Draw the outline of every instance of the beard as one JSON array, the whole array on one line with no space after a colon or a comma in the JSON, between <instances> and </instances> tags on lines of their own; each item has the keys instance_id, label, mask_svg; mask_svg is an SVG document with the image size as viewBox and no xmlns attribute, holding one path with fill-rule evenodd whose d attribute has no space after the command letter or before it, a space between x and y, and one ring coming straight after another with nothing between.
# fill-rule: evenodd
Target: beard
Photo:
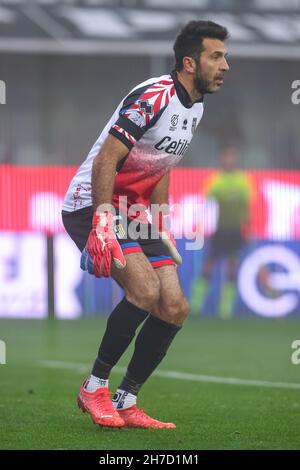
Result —
<instances>
[{"instance_id":1,"label":"beard","mask_svg":"<svg viewBox=\"0 0 300 470\"><path fill-rule=\"evenodd\" d=\"M202 95L210 93L214 93L212 92L216 91L212 89L212 85L211 81L207 78L203 77L201 71L199 62L197 60L196 65L196 71L194 79L194 86L198 93Z\"/></svg>"}]
</instances>

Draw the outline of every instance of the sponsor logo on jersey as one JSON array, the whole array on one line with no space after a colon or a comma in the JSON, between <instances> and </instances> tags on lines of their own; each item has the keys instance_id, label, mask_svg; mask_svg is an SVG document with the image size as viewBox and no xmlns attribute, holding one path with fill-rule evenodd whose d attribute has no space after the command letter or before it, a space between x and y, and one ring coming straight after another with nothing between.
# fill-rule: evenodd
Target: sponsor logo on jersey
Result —
<instances>
[{"instance_id":1,"label":"sponsor logo on jersey","mask_svg":"<svg viewBox=\"0 0 300 470\"><path fill-rule=\"evenodd\" d=\"M171 136L164 136L154 147L158 150L163 150L167 153L177 155L181 155L185 153L188 147L190 142L186 139L172 140Z\"/></svg>"}]
</instances>

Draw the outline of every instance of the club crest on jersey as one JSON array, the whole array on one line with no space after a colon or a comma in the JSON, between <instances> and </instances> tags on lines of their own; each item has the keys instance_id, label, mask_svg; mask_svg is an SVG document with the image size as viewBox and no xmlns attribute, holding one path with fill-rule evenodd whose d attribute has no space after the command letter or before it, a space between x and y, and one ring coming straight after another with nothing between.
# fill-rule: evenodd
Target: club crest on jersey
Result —
<instances>
[{"instance_id":1,"label":"club crest on jersey","mask_svg":"<svg viewBox=\"0 0 300 470\"><path fill-rule=\"evenodd\" d=\"M192 121L191 131L193 135L195 131L197 126L197 119L195 116Z\"/></svg>"}]
</instances>

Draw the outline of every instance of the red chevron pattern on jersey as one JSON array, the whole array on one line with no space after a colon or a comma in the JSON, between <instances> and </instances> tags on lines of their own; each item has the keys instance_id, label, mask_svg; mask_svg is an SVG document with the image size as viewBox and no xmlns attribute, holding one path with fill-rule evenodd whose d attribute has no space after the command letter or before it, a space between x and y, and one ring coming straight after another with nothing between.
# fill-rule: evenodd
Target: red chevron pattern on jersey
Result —
<instances>
[{"instance_id":1,"label":"red chevron pattern on jersey","mask_svg":"<svg viewBox=\"0 0 300 470\"><path fill-rule=\"evenodd\" d=\"M143 127L148 124L151 119L163 108L168 104L175 92L175 88L174 83L172 79L164 79L152 85L128 108L124 114L125 117L131 119L133 110L141 115L141 121L139 122L135 121L138 126Z\"/></svg>"}]
</instances>

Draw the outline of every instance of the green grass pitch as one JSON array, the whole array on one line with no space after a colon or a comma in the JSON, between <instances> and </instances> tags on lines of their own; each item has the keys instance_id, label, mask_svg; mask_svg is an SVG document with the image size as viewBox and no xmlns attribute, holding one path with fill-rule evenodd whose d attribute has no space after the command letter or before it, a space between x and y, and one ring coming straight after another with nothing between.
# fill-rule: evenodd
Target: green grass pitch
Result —
<instances>
[{"instance_id":1,"label":"green grass pitch","mask_svg":"<svg viewBox=\"0 0 300 470\"><path fill-rule=\"evenodd\" d=\"M300 365L293 365L291 361L292 350L291 345L295 339L300 339L300 321L295 319L266 320L257 318L228 320L206 319L198 320L191 318L176 338L168 354L159 368L159 374L152 376L142 389L138 403L153 416L163 420L174 421L177 425L177 430L142 430L126 429L116 430L102 429L92 424L90 417L81 413L76 404L76 397L79 385L88 373L97 351L99 342L105 327L104 319L88 318L76 321L42 321L0 320L0 339L6 342L7 365L0 365L0 449L91 449L104 450L123 449L164 450L195 449L300 449ZM115 390L132 351L131 347L111 376L110 385L111 391ZM226 383L225 378L242 379L242 382Z\"/></svg>"}]
</instances>

